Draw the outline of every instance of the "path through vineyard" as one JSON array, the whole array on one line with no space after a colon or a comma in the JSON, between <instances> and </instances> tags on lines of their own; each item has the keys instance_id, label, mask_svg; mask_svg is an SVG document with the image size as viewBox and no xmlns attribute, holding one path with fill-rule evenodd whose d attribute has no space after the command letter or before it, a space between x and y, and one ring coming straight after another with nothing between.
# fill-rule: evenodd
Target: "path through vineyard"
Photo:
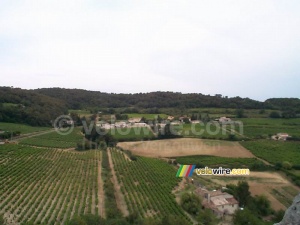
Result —
<instances>
[{"instance_id":1,"label":"path through vineyard","mask_svg":"<svg viewBox=\"0 0 300 225\"><path fill-rule=\"evenodd\" d=\"M101 176L102 172L102 167L101 163L102 157L102 151L101 153L101 160L98 161L98 201L99 201L98 205L99 215L103 218L105 218L105 209L104 198L105 198L103 186L103 181Z\"/></svg>"},{"instance_id":2,"label":"path through vineyard","mask_svg":"<svg viewBox=\"0 0 300 225\"><path fill-rule=\"evenodd\" d=\"M112 181L114 185L115 191L115 196L117 205L120 210L124 216L128 216L129 214L129 212L123 195L120 189L120 185L118 182L114 167L113 161L112 160L111 151L109 148L107 151L108 155L109 163L112 173Z\"/></svg>"}]
</instances>

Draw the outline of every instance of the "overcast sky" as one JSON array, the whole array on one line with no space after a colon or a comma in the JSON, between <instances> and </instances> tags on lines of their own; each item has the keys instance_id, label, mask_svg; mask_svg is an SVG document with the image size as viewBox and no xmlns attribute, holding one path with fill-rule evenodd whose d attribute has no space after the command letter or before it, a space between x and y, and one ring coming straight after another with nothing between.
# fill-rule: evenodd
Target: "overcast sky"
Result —
<instances>
[{"instance_id":1,"label":"overcast sky","mask_svg":"<svg viewBox=\"0 0 300 225\"><path fill-rule=\"evenodd\" d=\"M225 96L238 96L264 100L271 97L300 97L300 0L294 0L204 0L185 0L179 1L149 0L145 1L115 0L0 0L0 85L26 88L59 87L84 89L118 93L129 93L159 91L173 91L186 93L221 94Z\"/></svg>"}]
</instances>

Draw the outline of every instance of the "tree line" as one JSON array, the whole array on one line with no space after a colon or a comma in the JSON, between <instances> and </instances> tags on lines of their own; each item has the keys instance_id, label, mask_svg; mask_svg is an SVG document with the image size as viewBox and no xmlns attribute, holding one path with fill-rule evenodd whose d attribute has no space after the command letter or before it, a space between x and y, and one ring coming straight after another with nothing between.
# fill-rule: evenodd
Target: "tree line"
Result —
<instances>
[{"instance_id":1,"label":"tree line","mask_svg":"<svg viewBox=\"0 0 300 225\"><path fill-rule=\"evenodd\" d=\"M0 87L0 122L24 123L35 126L50 126L57 116L62 115L67 113L68 109L94 109L95 113L99 109L104 109L111 114L115 113L117 108L123 108L125 113L138 113L140 108L147 110L147 113L158 113L160 108L168 108L185 111L185 109L209 107L222 108L236 108L240 113L244 109L268 109L279 110L283 112L279 117L290 118L297 117L300 113L300 99L296 98L277 98L269 99L263 102L258 101L248 98L234 97L230 98L226 96L218 95L206 95L198 93L191 93L185 94L177 92L157 92L145 93L127 94L105 93L97 91L90 91L78 89L48 88L29 90L19 88L5 87ZM278 117L274 113L271 117Z\"/></svg>"}]
</instances>

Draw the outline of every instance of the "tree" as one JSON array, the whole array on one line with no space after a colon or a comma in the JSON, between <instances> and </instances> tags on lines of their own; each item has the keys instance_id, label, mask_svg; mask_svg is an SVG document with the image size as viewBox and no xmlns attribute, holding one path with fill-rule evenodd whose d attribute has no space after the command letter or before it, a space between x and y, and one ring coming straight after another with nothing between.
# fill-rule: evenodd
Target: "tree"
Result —
<instances>
[{"instance_id":1,"label":"tree","mask_svg":"<svg viewBox=\"0 0 300 225\"><path fill-rule=\"evenodd\" d=\"M237 109L236 112L236 117L239 118L244 118L245 117L244 113L244 109Z\"/></svg>"},{"instance_id":2,"label":"tree","mask_svg":"<svg viewBox=\"0 0 300 225\"><path fill-rule=\"evenodd\" d=\"M251 195L250 196L249 186L247 182L245 181L239 181L235 192L235 195L238 201L240 206L245 207L247 204Z\"/></svg>"},{"instance_id":3,"label":"tree","mask_svg":"<svg viewBox=\"0 0 300 225\"><path fill-rule=\"evenodd\" d=\"M267 197L263 195L258 195L260 196L255 196L254 199L255 204L256 208L256 212L257 211L259 215L264 216L266 216L270 214L272 210L270 201L269 201Z\"/></svg>"},{"instance_id":4,"label":"tree","mask_svg":"<svg viewBox=\"0 0 300 225\"><path fill-rule=\"evenodd\" d=\"M292 164L290 162L286 161L285 160L282 164L282 166L283 168L288 170L292 169Z\"/></svg>"},{"instance_id":5,"label":"tree","mask_svg":"<svg viewBox=\"0 0 300 225\"><path fill-rule=\"evenodd\" d=\"M197 221L201 223L199 224L208 225L213 225L217 224L217 220L216 216L212 213L212 211L208 209L203 209L205 210L201 210L197 218Z\"/></svg>"},{"instance_id":6,"label":"tree","mask_svg":"<svg viewBox=\"0 0 300 225\"><path fill-rule=\"evenodd\" d=\"M235 213L233 221L234 225L262 225L263 223L254 215L253 215L251 211L247 209L243 209L245 210L239 210Z\"/></svg>"},{"instance_id":7,"label":"tree","mask_svg":"<svg viewBox=\"0 0 300 225\"><path fill-rule=\"evenodd\" d=\"M269 115L270 118L280 118L281 116L279 112L277 111L272 111Z\"/></svg>"},{"instance_id":8,"label":"tree","mask_svg":"<svg viewBox=\"0 0 300 225\"><path fill-rule=\"evenodd\" d=\"M5 221L4 220L3 215L0 215L0 225L5 225Z\"/></svg>"},{"instance_id":9,"label":"tree","mask_svg":"<svg viewBox=\"0 0 300 225\"><path fill-rule=\"evenodd\" d=\"M194 194L184 193L181 197L181 206L182 206L184 210L193 215L197 215L199 213L201 202L200 198Z\"/></svg>"}]
</instances>

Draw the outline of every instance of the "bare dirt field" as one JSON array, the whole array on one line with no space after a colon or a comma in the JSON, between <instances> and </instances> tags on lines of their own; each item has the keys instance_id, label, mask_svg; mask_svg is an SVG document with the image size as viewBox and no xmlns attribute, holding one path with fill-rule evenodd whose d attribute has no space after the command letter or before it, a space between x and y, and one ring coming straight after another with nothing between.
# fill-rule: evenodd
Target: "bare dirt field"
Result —
<instances>
[{"instance_id":1,"label":"bare dirt field","mask_svg":"<svg viewBox=\"0 0 300 225\"><path fill-rule=\"evenodd\" d=\"M193 155L210 155L224 157L237 158L241 157L246 158L251 158L255 157L252 153L238 143L236 142L223 141L213 140L206 140L194 138L179 138L177 139L160 140L148 141L124 142L118 143L118 146L124 149L129 150L134 154L142 156L153 157L171 157Z\"/></svg>"},{"instance_id":2,"label":"bare dirt field","mask_svg":"<svg viewBox=\"0 0 300 225\"><path fill-rule=\"evenodd\" d=\"M284 177L280 174L275 172L250 172L250 176L243 177L243 180L247 181L249 185L251 194L252 196L259 195L265 195L270 200L272 208L276 210L286 209L289 201L291 201L295 197L293 193L296 193L300 191L298 187L294 185L290 182ZM237 184L241 177L228 177L210 176L206 176L204 179L219 185L225 186L230 183ZM286 199L283 202L281 198ZM274 189L276 192L278 193L274 193Z\"/></svg>"}]
</instances>

